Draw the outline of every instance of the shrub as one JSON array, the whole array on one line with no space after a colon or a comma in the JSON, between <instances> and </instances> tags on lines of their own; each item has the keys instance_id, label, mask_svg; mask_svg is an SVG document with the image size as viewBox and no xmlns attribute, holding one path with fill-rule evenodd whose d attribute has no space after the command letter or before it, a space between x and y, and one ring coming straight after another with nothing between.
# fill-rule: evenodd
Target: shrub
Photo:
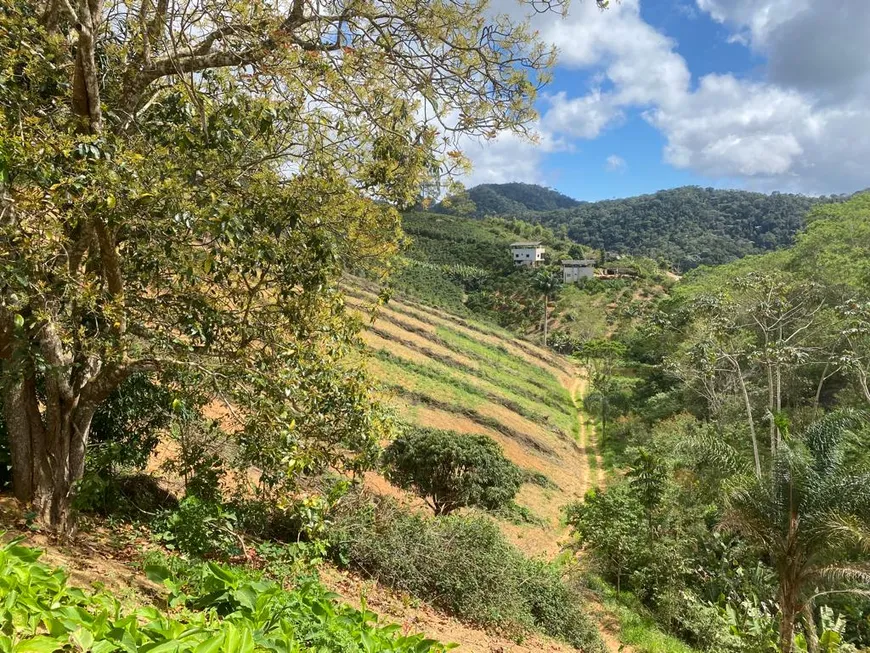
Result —
<instances>
[{"instance_id":1,"label":"shrub","mask_svg":"<svg viewBox=\"0 0 870 653\"><path fill-rule=\"evenodd\" d=\"M511 502L519 489L522 479L519 469L505 458L498 444L483 435L462 435L454 432L427 428L418 428L395 440L385 451L383 459L388 479L402 488L412 490L424 498L438 515L445 515L461 507L474 506L495 510Z\"/></svg>"},{"instance_id":2,"label":"shrub","mask_svg":"<svg viewBox=\"0 0 870 653\"><path fill-rule=\"evenodd\" d=\"M178 501L175 495L162 487L158 478L145 473L123 475L87 473L79 484L75 500L75 508L80 511L131 519L135 520L147 516L178 508Z\"/></svg>"},{"instance_id":3,"label":"shrub","mask_svg":"<svg viewBox=\"0 0 870 653\"><path fill-rule=\"evenodd\" d=\"M418 597L465 620L489 627L497 627L516 636L535 629L565 640L588 653L602 650L596 631L583 611L579 596L563 582L557 568L545 562L530 561L504 539L497 526L487 517L479 515L431 518L412 513L385 497L370 501L359 495L353 495L336 514L330 536L331 554L340 562L394 588Z\"/></svg>"},{"instance_id":4,"label":"shrub","mask_svg":"<svg viewBox=\"0 0 870 653\"><path fill-rule=\"evenodd\" d=\"M201 557L225 558L245 553L243 543L238 534L236 515L217 502L208 502L191 495L184 498L179 505L177 510L165 513L155 524L154 531L156 537L170 549L192 556Z\"/></svg>"},{"instance_id":5,"label":"shrub","mask_svg":"<svg viewBox=\"0 0 870 653\"><path fill-rule=\"evenodd\" d=\"M621 591L625 577L638 567L637 561L648 541L643 537L643 520L641 507L626 483L610 487L605 491L589 490L582 502L573 503L566 507L567 522L577 539L577 544L592 551L605 577L616 585L617 591Z\"/></svg>"},{"instance_id":6,"label":"shrub","mask_svg":"<svg viewBox=\"0 0 870 653\"><path fill-rule=\"evenodd\" d=\"M89 435L88 470L104 475L108 472L117 472L120 468L143 469L159 440L159 434L170 422L171 391L143 374L134 374L112 393L95 413Z\"/></svg>"}]
</instances>

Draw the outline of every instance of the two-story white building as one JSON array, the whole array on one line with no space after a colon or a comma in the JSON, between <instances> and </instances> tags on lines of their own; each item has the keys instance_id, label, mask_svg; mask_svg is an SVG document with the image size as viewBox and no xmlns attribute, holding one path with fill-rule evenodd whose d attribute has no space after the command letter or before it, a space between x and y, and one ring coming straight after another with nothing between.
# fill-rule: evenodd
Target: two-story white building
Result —
<instances>
[{"instance_id":1,"label":"two-story white building","mask_svg":"<svg viewBox=\"0 0 870 653\"><path fill-rule=\"evenodd\" d=\"M515 265L522 265L535 267L543 262L543 257L545 250L540 241L531 241L529 242L515 242L510 245L513 260Z\"/></svg>"},{"instance_id":2,"label":"two-story white building","mask_svg":"<svg viewBox=\"0 0 870 653\"><path fill-rule=\"evenodd\" d=\"M595 259L583 259L579 260L562 260L563 283L573 283L578 281L583 278L590 278L594 277L594 271Z\"/></svg>"}]
</instances>

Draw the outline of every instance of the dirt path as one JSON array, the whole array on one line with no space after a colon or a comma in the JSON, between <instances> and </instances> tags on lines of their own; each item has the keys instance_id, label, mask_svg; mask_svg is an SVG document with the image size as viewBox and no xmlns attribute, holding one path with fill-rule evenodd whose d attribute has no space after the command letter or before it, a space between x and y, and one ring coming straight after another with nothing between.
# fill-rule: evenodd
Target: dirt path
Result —
<instances>
[{"instance_id":1,"label":"dirt path","mask_svg":"<svg viewBox=\"0 0 870 653\"><path fill-rule=\"evenodd\" d=\"M582 409L582 400L588 386L587 376L583 374L576 377L570 389L572 400L577 411L577 418L579 429L579 445L583 453L583 479L584 493L591 487L601 488L604 480L602 459L596 445L596 434L593 426L589 423L585 414ZM594 470L589 463L591 456L596 462Z\"/></svg>"},{"instance_id":2,"label":"dirt path","mask_svg":"<svg viewBox=\"0 0 870 653\"><path fill-rule=\"evenodd\" d=\"M584 493L592 486L600 489L605 482L602 459L596 444L594 427L588 420L582 409L582 401L588 386L585 370L581 370L581 374L575 378L569 390L576 409L579 429L579 446L583 452L581 468L581 479ZM586 604L591 616L595 622L602 640L608 653L634 653L634 648L624 644L619 640L619 626L617 618L598 602L587 597ZM596 463L594 468L588 463L592 456Z\"/></svg>"}]
</instances>

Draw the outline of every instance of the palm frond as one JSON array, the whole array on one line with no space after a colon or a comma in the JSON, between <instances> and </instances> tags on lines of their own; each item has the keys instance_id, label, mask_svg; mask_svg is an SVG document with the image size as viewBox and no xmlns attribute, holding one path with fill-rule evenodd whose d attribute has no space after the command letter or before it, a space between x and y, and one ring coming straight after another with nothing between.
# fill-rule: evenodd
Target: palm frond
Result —
<instances>
[{"instance_id":1,"label":"palm frond","mask_svg":"<svg viewBox=\"0 0 870 653\"><path fill-rule=\"evenodd\" d=\"M832 546L842 545L854 546L866 552L870 552L870 524L854 515L831 514L820 529L820 535L826 537Z\"/></svg>"},{"instance_id":2,"label":"palm frond","mask_svg":"<svg viewBox=\"0 0 870 653\"><path fill-rule=\"evenodd\" d=\"M853 564L844 563L840 564L833 564L818 568L813 575L834 585L840 585L848 583L859 585L870 585L870 564Z\"/></svg>"},{"instance_id":3,"label":"palm frond","mask_svg":"<svg viewBox=\"0 0 870 653\"><path fill-rule=\"evenodd\" d=\"M801 439L815 460L819 472L824 473L841 464L845 453L845 446L854 439L853 431L858 429L867 421L868 417L865 411L850 409L843 409L826 415L809 426L804 433Z\"/></svg>"},{"instance_id":4,"label":"palm frond","mask_svg":"<svg viewBox=\"0 0 870 653\"><path fill-rule=\"evenodd\" d=\"M750 466L748 461L735 447L709 432L699 431L686 436L676 447L676 451L691 458L697 463L710 465L724 475L737 475L745 473L749 470Z\"/></svg>"}]
</instances>

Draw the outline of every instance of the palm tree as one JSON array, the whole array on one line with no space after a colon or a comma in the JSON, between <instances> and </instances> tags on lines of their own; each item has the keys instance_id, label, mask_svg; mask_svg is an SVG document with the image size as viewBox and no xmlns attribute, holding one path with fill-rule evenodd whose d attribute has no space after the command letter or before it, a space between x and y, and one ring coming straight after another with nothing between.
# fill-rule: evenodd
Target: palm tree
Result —
<instances>
[{"instance_id":1,"label":"palm tree","mask_svg":"<svg viewBox=\"0 0 870 653\"><path fill-rule=\"evenodd\" d=\"M814 423L800 436L786 436L771 461L768 471L760 477L752 475L735 484L727 494L723 526L741 534L763 551L775 568L778 578L778 599L781 616L780 627L780 649L782 653L793 653L795 624L798 616L804 616L808 640L814 641L813 602L817 596L839 592L870 593L854 586L870 583L870 563L858 561L854 555L856 544L866 548L870 540L870 468L851 463L855 440L851 429L858 427L866 417L861 413L849 411L831 414Z\"/></svg>"}]
</instances>

